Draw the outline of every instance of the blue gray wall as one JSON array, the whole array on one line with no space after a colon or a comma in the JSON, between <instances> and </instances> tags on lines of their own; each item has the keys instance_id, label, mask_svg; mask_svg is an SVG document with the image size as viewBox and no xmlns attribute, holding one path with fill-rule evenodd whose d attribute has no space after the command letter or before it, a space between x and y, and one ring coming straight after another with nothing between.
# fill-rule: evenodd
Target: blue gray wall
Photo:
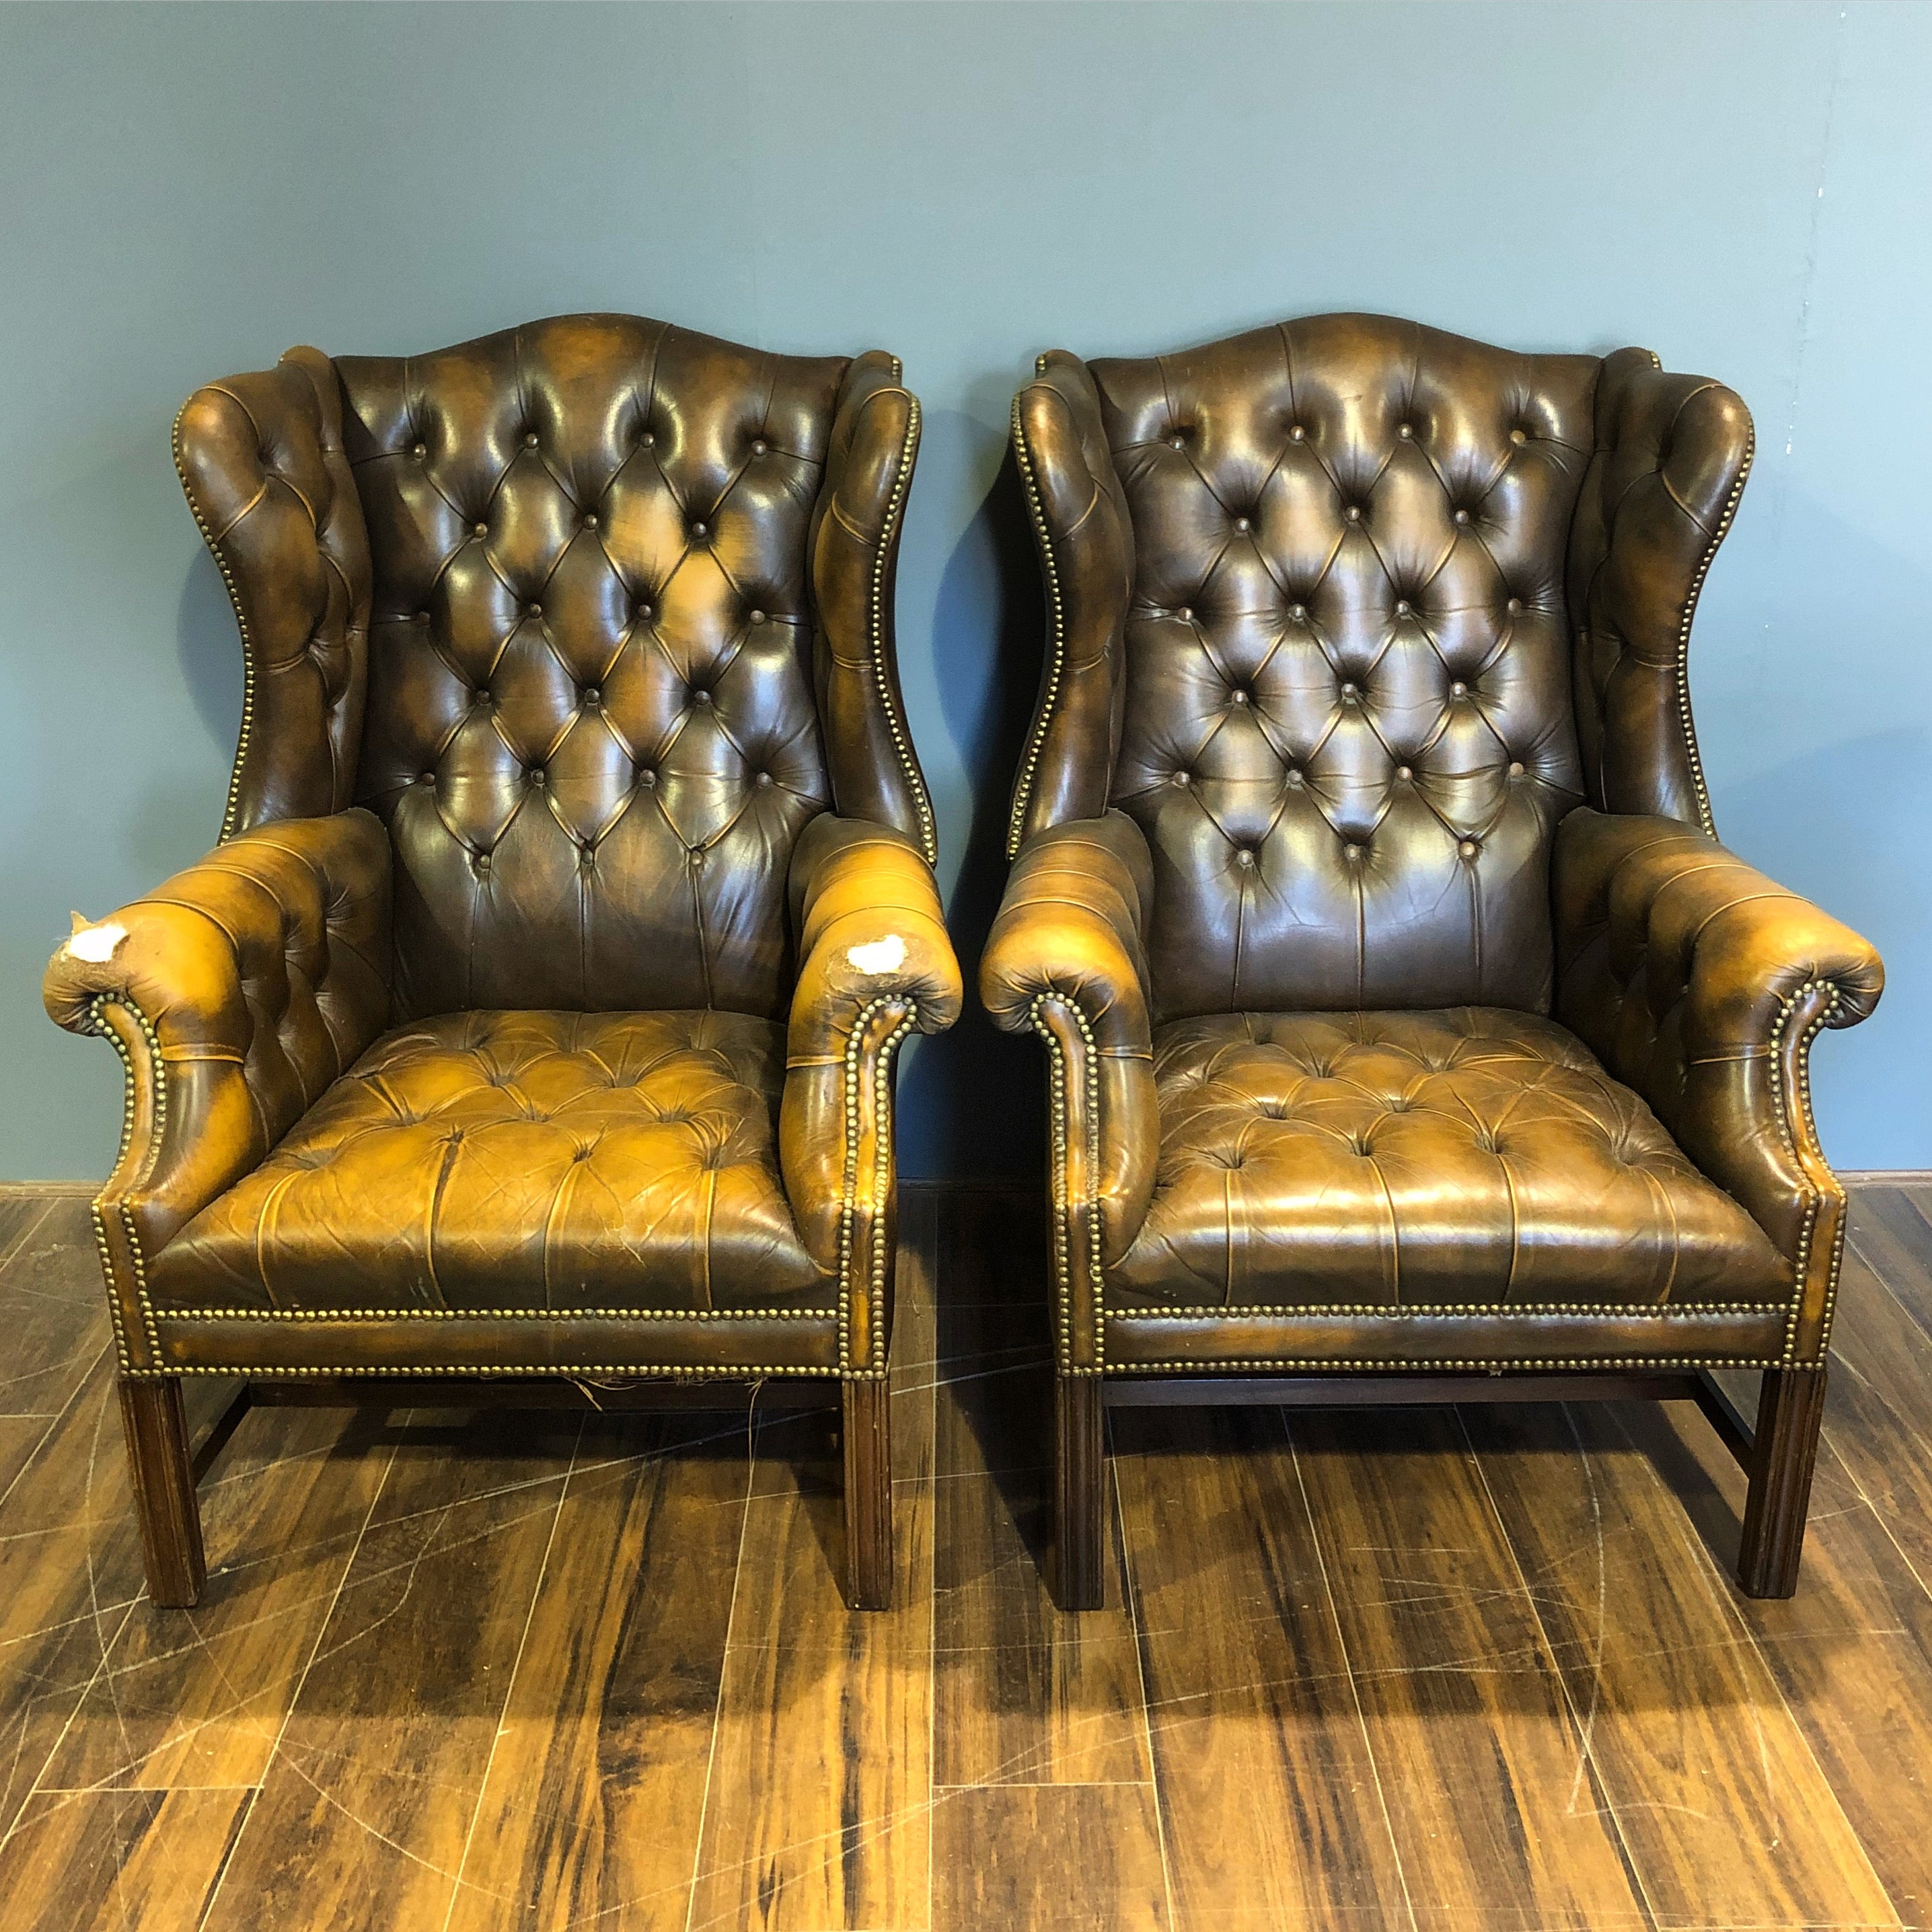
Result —
<instances>
[{"instance_id":1,"label":"blue gray wall","mask_svg":"<svg viewBox=\"0 0 1932 1932\"><path fill-rule=\"evenodd\" d=\"M1876 1019L1817 1051L1817 1097L1827 1148L1844 1166L1932 1166L1932 662L1921 643L1932 562L1932 398L1922 346L1932 305L1932 8L1901 5L1350 5L0 8L0 1178L92 1176L110 1160L120 1108L114 1056L56 1032L39 1009L38 975L73 905L98 916L201 853L216 830L239 704L239 659L224 596L179 496L166 449L171 413L192 386L308 340L337 353L422 349L560 310L626 308L792 351L893 348L926 403L926 436L901 568L899 629L910 707L941 818L944 878L970 945L998 887L998 825L1040 646L1037 584L1003 460L1010 396L1040 347L1144 352L1299 313L1366 307L1526 348L1655 347L1669 367L1722 376L1754 406L1762 454L1696 624L1693 680L1720 832L1736 849L1868 931L1886 953L1892 983ZM1035 1157L1039 1077L1031 1048L968 1026L908 1069L904 1114L910 1172L1012 1172Z\"/></svg>"}]
</instances>

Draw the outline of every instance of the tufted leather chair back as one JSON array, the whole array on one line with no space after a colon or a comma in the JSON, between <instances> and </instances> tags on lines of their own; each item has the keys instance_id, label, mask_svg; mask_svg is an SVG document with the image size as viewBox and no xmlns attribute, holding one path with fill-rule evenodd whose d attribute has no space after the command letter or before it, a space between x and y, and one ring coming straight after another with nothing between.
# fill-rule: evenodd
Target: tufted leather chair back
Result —
<instances>
[{"instance_id":1,"label":"tufted leather chair back","mask_svg":"<svg viewBox=\"0 0 1932 1932\"><path fill-rule=\"evenodd\" d=\"M184 409L176 440L184 484L236 596L250 675L243 736L225 830L364 803L388 826L394 851L397 1017L470 1008L786 1010L793 970L785 890L790 850L803 825L829 806L908 831L932 855L932 816L904 723L890 627L890 578L919 419L892 357L794 358L740 347L638 317L560 317L416 358L328 358L300 349L273 372L209 386ZM825 482L832 456L842 472L896 464L892 476L855 476L854 501L886 504L884 530L862 528ZM855 447L854 425L874 406L892 428ZM836 588L836 620L816 610L812 585Z\"/></svg>"},{"instance_id":2,"label":"tufted leather chair back","mask_svg":"<svg viewBox=\"0 0 1932 1932\"><path fill-rule=\"evenodd\" d=\"M1275 326L1182 354L1140 361L1043 358L1041 379L1068 394L1067 419L1102 425L1108 450L1090 521L1126 519L1118 548L1132 584L1118 650L1066 666L1070 708L1088 714L1085 738L1040 731L1030 782L1070 812L1112 803L1142 824L1156 866L1149 967L1164 1018L1220 1010L1427 1007L1472 1002L1546 1010L1552 973L1549 868L1554 825L1586 793L1576 729L1565 556L1581 488L1594 458L1598 358L1514 354L1383 317L1329 316ZM1082 800L1068 773L1081 757L1111 770L1105 796ZM1039 822L1024 780L1016 818Z\"/></svg>"}]
</instances>

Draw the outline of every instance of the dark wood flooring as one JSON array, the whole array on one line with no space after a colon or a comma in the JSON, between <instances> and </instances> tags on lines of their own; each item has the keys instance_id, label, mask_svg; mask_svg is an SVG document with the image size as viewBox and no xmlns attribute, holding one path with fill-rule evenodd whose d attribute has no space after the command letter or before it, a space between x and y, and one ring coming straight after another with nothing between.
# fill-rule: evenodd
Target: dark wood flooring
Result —
<instances>
[{"instance_id":1,"label":"dark wood flooring","mask_svg":"<svg viewBox=\"0 0 1932 1932\"><path fill-rule=\"evenodd\" d=\"M1695 1409L1624 1406L1334 1413L1174 1411L1117 1418L1108 1610L1062 1616L1041 1584L1048 1412L1039 1217L1010 1196L908 1195L895 1374L898 1588L889 1614L843 1609L833 1436L816 1417L662 1419L255 1411L203 1486L211 1581L195 1612L156 1612L142 1599L100 1286L81 1198L0 1195L0 1924L14 1931L704 1928L1249 1931L1932 1927L1932 1184L1859 1189L1804 1583L1791 1603L1748 1603L1730 1584L1742 1482Z\"/></svg>"}]
</instances>

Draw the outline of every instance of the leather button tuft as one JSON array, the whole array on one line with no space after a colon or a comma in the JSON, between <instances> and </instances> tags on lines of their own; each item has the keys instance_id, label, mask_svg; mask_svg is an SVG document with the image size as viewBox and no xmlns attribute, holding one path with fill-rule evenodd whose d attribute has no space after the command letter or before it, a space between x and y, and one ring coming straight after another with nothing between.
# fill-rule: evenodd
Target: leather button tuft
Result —
<instances>
[{"instance_id":1,"label":"leather button tuft","mask_svg":"<svg viewBox=\"0 0 1932 1932\"><path fill-rule=\"evenodd\" d=\"M595 706L601 704L602 699L601 688L593 686L586 688L583 694L584 701L587 706Z\"/></svg>"},{"instance_id":2,"label":"leather button tuft","mask_svg":"<svg viewBox=\"0 0 1932 1932\"><path fill-rule=\"evenodd\" d=\"M1238 706L1245 706L1250 702L1250 694L1245 688L1237 688L1230 693L1230 701Z\"/></svg>"},{"instance_id":3,"label":"leather button tuft","mask_svg":"<svg viewBox=\"0 0 1932 1932\"><path fill-rule=\"evenodd\" d=\"M1512 778L1524 776L1526 768L1521 761L1512 761L1508 766L1508 776Z\"/></svg>"},{"instance_id":4,"label":"leather button tuft","mask_svg":"<svg viewBox=\"0 0 1932 1932\"><path fill-rule=\"evenodd\" d=\"M754 439L751 446L752 452L755 456L764 456L767 452L767 445L763 439Z\"/></svg>"},{"instance_id":5,"label":"leather button tuft","mask_svg":"<svg viewBox=\"0 0 1932 1932\"><path fill-rule=\"evenodd\" d=\"M1399 599L1395 604L1395 613L1399 616L1406 616L1412 614L1412 607L1406 599Z\"/></svg>"},{"instance_id":6,"label":"leather button tuft","mask_svg":"<svg viewBox=\"0 0 1932 1932\"><path fill-rule=\"evenodd\" d=\"M1292 440L1299 443L1306 440L1305 427L1298 423L1292 427L1289 432Z\"/></svg>"},{"instance_id":7,"label":"leather button tuft","mask_svg":"<svg viewBox=\"0 0 1932 1932\"><path fill-rule=\"evenodd\" d=\"M705 855L703 849L694 848L689 851L688 857L691 866L694 868L702 868L705 860Z\"/></svg>"},{"instance_id":8,"label":"leather button tuft","mask_svg":"<svg viewBox=\"0 0 1932 1932\"><path fill-rule=\"evenodd\" d=\"M529 781L533 786L542 787L546 783L546 773L543 767L532 767L528 774Z\"/></svg>"},{"instance_id":9,"label":"leather button tuft","mask_svg":"<svg viewBox=\"0 0 1932 1932\"><path fill-rule=\"evenodd\" d=\"M427 446L422 442L414 444L412 453L416 458L420 459L427 456Z\"/></svg>"},{"instance_id":10,"label":"leather button tuft","mask_svg":"<svg viewBox=\"0 0 1932 1932\"><path fill-rule=\"evenodd\" d=\"M1285 774L1285 782L1292 788L1300 788L1305 784L1304 774L1298 768L1289 767Z\"/></svg>"},{"instance_id":11,"label":"leather button tuft","mask_svg":"<svg viewBox=\"0 0 1932 1932\"><path fill-rule=\"evenodd\" d=\"M472 533L475 537L480 539L486 537L489 532L487 524L483 522L478 522L473 526Z\"/></svg>"},{"instance_id":12,"label":"leather button tuft","mask_svg":"<svg viewBox=\"0 0 1932 1932\"><path fill-rule=\"evenodd\" d=\"M1345 860L1351 862L1358 862L1363 856L1362 848L1353 843L1345 845L1343 854Z\"/></svg>"},{"instance_id":13,"label":"leather button tuft","mask_svg":"<svg viewBox=\"0 0 1932 1932\"><path fill-rule=\"evenodd\" d=\"M1459 842L1457 849L1460 856L1465 860L1471 860L1477 856L1478 848L1474 841L1464 840Z\"/></svg>"},{"instance_id":14,"label":"leather button tuft","mask_svg":"<svg viewBox=\"0 0 1932 1932\"><path fill-rule=\"evenodd\" d=\"M1470 512L1466 508L1458 508L1454 513L1454 520L1458 526L1466 526L1470 522Z\"/></svg>"},{"instance_id":15,"label":"leather button tuft","mask_svg":"<svg viewBox=\"0 0 1932 1932\"><path fill-rule=\"evenodd\" d=\"M430 620L430 613L426 609L418 610L414 614L414 621L427 625Z\"/></svg>"},{"instance_id":16,"label":"leather button tuft","mask_svg":"<svg viewBox=\"0 0 1932 1932\"><path fill-rule=\"evenodd\" d=\"M423 784L434 784L435 781L435 772L432 770L424 770L418 774L418 782Z\"/></svg>"},{"instance_id":17,"label":"leather button tuft","mask_svg":"<svg viewBox=\"0 0 1932 1932\"><path fill-rule=\"evenodd\" d=\"M1352 700L1359 695L1358 686L1352 682L1346 682L1340 686L1340 694L1344 700Z\"/></svg>"},{"instance_id":18,"label":"leather button tuft","mask_svg":"<svg viewBox=\"0 0 1932 1932\"><path fill-rule=\"evenodd\" d=\"M1397 433L1400 437L1404 440L1412 440L1414 434L1412 424L1405 422L1399 425Z\"/></svg>"},{"instance_id":19,"label":"leather button tuft","mask_svg":"<svg viewBox=\"0 0 1932 1932\"><path fill-rule=\"evenodd\" d=\"M598 517L595 512L584 513L582 520L582 527L587 530L596 530L598 526Z\"/></svg>"},{"instance_id":20,"label":"leather button tuft","mask_svg":"<svg viewBox=\"0 0 1932 1932\"><path fill-rule=\"evenodd\" d=\"M747 613L747 622L752 626L762 626L766 620L766 612L759 609L754 609Z\"/></svg>"},{"instance_id":21,"label":"leather button tuft","mask_svg":"<svg viewBox=\"0 0 1932 1932\"><path fill-rule=\"evenodd\" d=\"M657 783L657 774L654 770L646 769L638 772L637 782L640 786L649 788L654 788Z\"/></svg>"},{"instance_id":22,"label":"leather button tuft","mask_svg":"<svg viewBox=\"0 0 1932 1932\"><path fill-rule=\"evenodd\" d=\"M1255 853L1252 849L1244 848L1238 850L1236 856L1237 863L1244 868L1252 868L1256 862Z\"/></svg>"},{"instance_id":23,"label":"leather button tuft","mask_svg":"<svg viewBox=\"0 0 1932 1932\"><path fill-rule=\"evenodd\" d=\"M1249 518L1244 516L1236 518L1234 526L1237 532L1246 532L1251 530L1251 523Z\"/></svg>"},{"instance_id":24,"label":"leather button tuft","mask_svg":"<svg viewBox=\"0 0 1932 1932\"><path fill-rule=\"evenodd\" d=\"M533 602L526 606L526 615L534 619L542 616L542 606L541 603Z\"/></svg>"},{"instance_id":25,"label":"leather button tuft","mask_svg":"<svg viewBox=\"0 0 1932 1932\"><path fill-rule=\"evenodd\" d=\"M1308 614L1306 605L1297 602L1290 607L1289 616L1297 622L1306 621Z\"/></svg>"},{"instance_id":26,"label":"leather button tuft","mask_svg":"<svg viewBox=\"0 0 1932 1932\"><path fill-rule=\"evenodd\" d=\"M655 613L652 604L646 602L640 603L634 607L634 616L640 620L650 621L653 618Z\"/></svg>"},{"instance_id":27,"label":"leather button tuft","mask_svg":"<svg viewBox=\"0 0 1932 1932\"><path fill-rule=\"evenodd\" d=\"M755 782L760 788L770 788L774 782L772 774L768 771L761 770L757 774Z\"/></svg>"},{"instance_id":28,"label":"leather button tuft","mask_svg":"<svg viewBox=\"0 0 1932 1932\"><path fill-rule=\"evenodd\" d=\"M708 688L699 688L694 690L692 694L692 701L695 706L708 706L712 703L712 694Z\"/></svg>"},{"instance_id":29,"label":"leather button tuft","mask_svg":"<svg viewBox=\"0 0 1932 1932\"><path fill-rule=\"evenodd\" d=\"M1467 696L1467 686L1463 682L1459 681L1452 683L1450 694L1452 698L1460 700Z\"/></svg>"},{"instance_id":30,"label":"leather button tuft","mask_svg":"<svg viewBox=\"0 0 1932 1932\"><path fill-rule=\"evenodd\" d=\"M526 447L533 448L538 446L539 439L536 433L532 430L526 434L524 439Z\"/></svg>"},{"instance_id":31,"label":"leather button tuft","mask_svg":"<svg viewBox=\"0 0 1932 1932\"><path fill-rule=\"evenodd\" d=\"M1527 441L1526 434L1520 427L1512 429L1510 433L1510 437L1513 444L1521 445Z\"/></svg>"},{"instance_id":32,"label":"leather button tuft","mask_svg":"<svg viewBox=\"0 0 1932 1932\"><path fill-rule=\"evenodd\" d=\"M646 448L654 447L655 440L654 434L646 429L640 434L638 440L639 446Z\"/></svg>"},{"instance_id":33,"label":"leather button tuft","mask_svg":"<svg viewBox=\"0 0 1932 1932\"><path fill-rule=\"evenodd\" d=\"M1414 775L1412 768L1406 764L1397 767L1395 775L1398 780L1406 782L1412 780Z\"/></svg>"},{"instance_id":34,"label":"leather button tuft","mask_svg":"<svg viewBox=\"0 0 1932 1932\"><path fill-rule=\"evenodd\" d=\"M694 521L690 526L690 533L693 537L701 538L709 535L706 525L703 521Z\"/></svg>"},{"instance_id":35,"label":"leather button tuft","mask_svg":"<svg viewBox=\"0 0 1932 1932\"><path fill-rule=\"evenodd\" d=\"M1351 522L1358 522L1361 519L1362 512L1360 506L1352 504L1346 507L1344 514L1346 520Z\"/></svg>"},{"instance_id":36,"label":"leather button tuft","mask_svg":"<svg viewBox=\"0 0 1932 1932\"><path fill-rule=\"evenodd\" d=\"M1169 446L1177 451L1184 447L1184 440L1181 435L1176 434L1168 438Z\"/></svg>"},{"instance_id":37,"label":"leather button tuft","mask_svg":"<svg viewBox=\"0 0 1932 1932\"><path fill-rule=\"evenodd\" d=\"M1508 600L1506 608L1508 612L1513 614L1520 613L1523 608L1522 601L1520 598L1512 597Z\"/></svg>"},{"instance_id":38,"label":"leather button tuft","mask_svg":"<svg viewBox=\"0 0 1932 1932\"><path fill-rule=\"evenodd\" d=\"M580 851L580 866L584 871L593 869L596 862L595 847L586 842L581 846Z\"/></svg>"},{"instance_id":39,"label":"leather button tuft","mask_svg":"<svg viewBox=\"0 0 1932 1932\"><path fill-rule=\"evenodd\" d=\"M1171 783L1177 788L1186 788L1192 783L1192 774L1186 770L1176 771L1172 775Z\"/></svg>"},{"instance_id":40,"label":"leather button tuft","mask_svg":"<svg viewBox=\"0 0 1932 1932\"><path fill-rule=\"evenodd\" d=\"M1191 623L1193 620L1194 613L1191 607L1183 607L1178 609L1175 614L1178 619L1184 623Z\"/></svg>"},{"instance_id":41,"label":"leather button tuft","mask_svg":"<svg viewBox=\"0 0 1932 1932\"><path fill-rule=\"evenodd\" d=\"M478 852L473 856L473 868L478 872L487 872L490 868L490 855L487 852Z\"/></svg>"}]
</instances>

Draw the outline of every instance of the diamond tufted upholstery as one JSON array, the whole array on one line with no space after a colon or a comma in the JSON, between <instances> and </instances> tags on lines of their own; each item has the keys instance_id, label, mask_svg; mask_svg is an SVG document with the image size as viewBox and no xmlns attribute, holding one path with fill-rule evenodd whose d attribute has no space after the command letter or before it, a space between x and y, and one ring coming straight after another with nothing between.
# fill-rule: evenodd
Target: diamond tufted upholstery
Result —
<instances>
[{"instance_id":1,"label":"diamond tufted upholstery","mask_svg":"<svg viewBox=\"0 0 1932 1932\"><path fill-rule=\"evenodd\" d=\"M950 1024L961 992L932 876L934 824L898 692L892 592L920 419L892 357L784 357L627 316L557 317L419 357L328 358L311 350L196 392L175 428L181 479L234 599L247 672L243 725L219 848L149 896L74 934L48 968L46 1000L62 1024L112 1038L129 1069L128 1135L99 1205L102 1244L140 1474L154 1431L180 1432L140 1388L187 1373L837 1376L866 1451L853 1593L878 1601L890 1574L882 1389L892 1316L893 1056L908 1034ZM166 1457L155 1480L192 1490Z\"/></svg>"},{"instance_id":2,"label":"diamond tufted upholstery","mask_svg":"<svg viewBox=\"0 0 1932 1932\"><path fill-rule=\"evenodd\" d=\"M442 1016L390 1034L359 1060L244 1180L203 1210L156 1257L151 1280L158 1308L430 1309L728 1308L779 1302L828 1306L830 1283L799 1241L778 1169L775 1126L784 1070L782 1030L751 1015L702 1011L671 1012L473 1012Z\"/></svg>"},{"instance_id":3,"label":"diamond tufted upholstery","mask_svg":"<svg viewBox=\"0 0 1932 1932\"><path fill-rule=\"evenodd\" d=\"M1163 1027L1154 1046L1161 1133L1155 1192L1138 1234L1112 1271L1110 1293L1120 1304L1376 1304L1412 1307L1475 1301L1521 1306L1570 1302L1686 1303L1789 1300L1792 1268L1742 1208L1697 1172L1640 1099L1611 1078L1574 1035L1538 1015L1463 1006L1442 1011L1207 1016Z\"/></svg>"}]
</instances>

